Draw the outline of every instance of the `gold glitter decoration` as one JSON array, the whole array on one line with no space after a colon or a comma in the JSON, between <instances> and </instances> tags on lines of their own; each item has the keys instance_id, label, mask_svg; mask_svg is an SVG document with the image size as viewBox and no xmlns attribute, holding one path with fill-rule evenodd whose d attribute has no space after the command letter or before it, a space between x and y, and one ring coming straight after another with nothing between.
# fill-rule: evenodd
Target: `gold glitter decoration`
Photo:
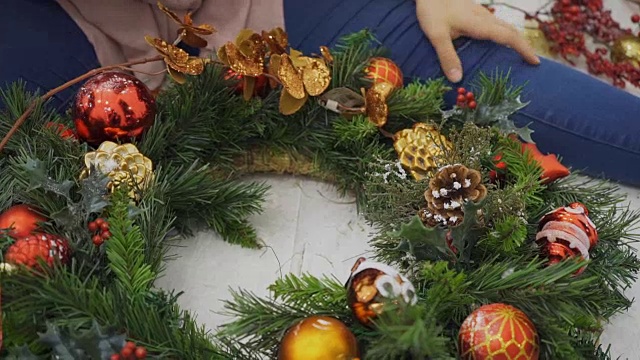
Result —
<instances>
[{"instance_id":1,"label":"gold glitter decoration","mask_svg":"<svg viewBox=\"0 0 640 360\"><path fill-rule=\"evenodd\" d=\"M370 122L381 128L386 124L388 116L388 106L386 102L388 97L394 89L392 84L385 82L380 82L372 85L372 87L365 92L365 103L366 113Z\"/></svg>"},{"instance_id":2,"label":"gold glitter decoration","mask_svg":"<svg viewBox=\"0 0 640 360\"><path fill-rule=\"evenodd\" d=\"M284 115L291 115L295 113L302 108L308 99L306 92L303 98L300 99L294 98L288 91L284 90L281 93L279 107L279 111Z\"/></svg>"},{"instance_id":3,"label":"gold glitter decoration","mask_svg":"<svg viewBox=\"0 0 640 360\"><path fill-rule=\"evenodd\" d=\"M269 48L270 54L281 54L285 53L288 46L288 35L282 28L278 27L273 29L268 32L264 31L262 33L262 37L267 44Z\"/></svg>"},{"instance_id":4,"label":"gold glitter decoration","mask_svg":"<svg viewBox=\"0 0 640 360\"><path fill-rule=\"evenodd\" d=\"M195 75L201 74L204 70L204 65L208 61L202 58L189 56L189 54L183 50L161 39L145 36L145 40L159 52L163 57L170 75L179 83L184 83L185 80L182 74Z\"/></svg>"},{"instance_id":5,"label":"gold glitter decoration","mask_svg":"<svg viewBox=\"0 0 640 360\"><path fill-rule=\"evenodd\" d=\"M247 76L256 77L260 75L264 72L264 66L263 59L257 62L244 55L236 44L230 42L218 49L218 58L235 72L240 75Z\"/></svg>"},{"instance_id":6,"label":"gold glitter decoration","mask_svg":"<svg viewBox=\"0 0 640 360\"><path fill-rule=\"evenodd\" d=\"M303 82L307 93L312 96L319 96L327 89L331 81L330 71L322 59L310 58L307 57L307 64L302 68Z\"/></svg>"},{"instance_id":7,"label":"gold glitter decoration","mask_svg":"<svg viewBox=\"0 0 640 360\"><path fill-rule=\"evenodd\" d=\"M96 151L89 152L85 155L84 160L86 168L81 172L80 179L85 178L89 175L92 168L108 176L110 180L107 187L112 192L122 184L127 184L130 189L129 196L133 199L137 199L137 190L142 190L146 188L153 177L153 164L151 160L140 153L136 146L130 143L119 145L113 142L105 141L99 147Z\"/></svg>"},{"instance_id":8,"label":"gold glitter decoration","mask_svg":"<svg viewBox=\"0 0 640 360\"><path fill-rule=\"evenodd\" d=\"M161 3L158 1L157 5L161 11L162 11L174 21L180 25L178 33L182 38L182 42L190 46L198 48L203 48L207 46L207 41L203 38L201 36L211 35L216 31L215 28L207 24L203 24L194 26L191 16L191 12L187 12L182 20L173 12Z\"/></svg>"},{"instance_id":9,"label":"gold glitter decoration","mask_svg":"<svg viewBox=\"0 0 640 360\"><path fill-rule=\"evenodd\" d=\"M640 66L640 38L632 35L627 35L629 36L624 36L616 40L611 48L611 58L614 62L618 63L620 62L629 61L636 66Z\"/></svg>"},{"instance_id":10,"label":"gold glitter decoration","mask_svg":"<svg viewBox=\"0 0 640 360\"><path fill-rule=\"evenodd\" d=\"M302 74L295 68L291 59L288 54L282 54L280 57L280 63L278 69L278 77L282 83L286 91L295 99L303 99L306 95Z\"/></svg>"},{"instance_id":11,"label":"gold glitter decoration","mask_svg":"<svg viewBox=\"0 0 640 360\"><path fill-rule=\"evenodd\" d=\"M403 166L407 168L416 180L421 180L430 176L435 169L447 163L445 158L446 152L450 151L453 147L450 141L443 135L438 130L433 124L417 123L410 129L405 129L396 133L394 137L394 147Z\"/></svg>"}]
</instances>

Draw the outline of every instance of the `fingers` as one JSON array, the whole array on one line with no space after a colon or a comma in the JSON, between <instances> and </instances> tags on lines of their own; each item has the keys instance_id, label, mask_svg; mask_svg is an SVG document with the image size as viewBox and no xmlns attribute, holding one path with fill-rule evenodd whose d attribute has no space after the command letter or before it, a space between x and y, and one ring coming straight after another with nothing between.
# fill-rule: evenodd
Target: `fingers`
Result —
<instances>
[{"instance_id":1,"label":"fingers","mask_svg":"<svg viewBox=\"0 0 640 360\"><path fill-rule=\"evenodd\" d=\"M454 47L452 39L449 33L445 32L435 32L428 35L430 41L438 56L441 67L446 77L453 83L457 83L461 81L463 75L461 62Z\"/></svg>"},{"instance_id":2,"label":"fingers","mask_svg":"<svg viewBox=\"0 0 640 360\"><path fill-rule=\"evenodd\" d=\"M472 24L468 28L473 30L467 32L469 36L479 39L486 40L491 40L495 42L512 48L517 52L529 63L535 65L539 64L540 60L536 54L533 48L515 27L491 15L486 17L482 16L474 19Z\"/></svg>"}]
</instances>

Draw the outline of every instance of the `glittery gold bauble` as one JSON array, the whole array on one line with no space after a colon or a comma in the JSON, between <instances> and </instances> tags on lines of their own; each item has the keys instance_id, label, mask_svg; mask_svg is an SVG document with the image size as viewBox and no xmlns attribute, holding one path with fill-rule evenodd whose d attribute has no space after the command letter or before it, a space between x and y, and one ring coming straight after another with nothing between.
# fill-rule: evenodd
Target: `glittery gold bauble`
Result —
<instances>
[{"instance_id":1,"label":"glittery gold bauble","mask_svg":"<svg viewBox=\"0 0 640 360\"><path fill-rule=\"evenodd\" d=\"M346 325L334 318L323 316L311 316L301 321L288 330L281 342L278 353L278 360L358 360L359 358L356 338Z\"/></svg>"},{"instance_id":2,"label":"glittery gold bauble","mask_svg":"<svg viewBox=\"0 0 640 360\"><path fill-rule=\"evenodd\" d=\"M94 146L99 144L103 141L110 140L138 138L154 123L156 112L156 103L149 89L138 79L131 75L118 72L106 72L91 77L81 88L77 93L73 107L73 115L78 138L85 141Z\"/></svg>"},{"instance_id":3,"label":"glittery gold bauble","mask_svg":"<svg viewBox=\"0 0 640 360\"><path fill-rule=\"evenodd\" d=\"M126 183L131 190L129 194L132 198L136 198L137 190L145 189L153 175L153 165L151 160L140 153L136 146L129 143L120 145L107 141L102 143L97 150L86 154L84 159L86 167L81 174L81 178L88 176L92 168L107 175L111 180L108 185L109 190L113 191L121 185Z\"/></svg>"},{"instance_id":4,"label":"glittery gold bauble","mask_svg":"<svg viewBox=\"0 0 640 360\"><path fill-rule=\"evenodd\" d=\"M460 357L464 360L537 360L539 356L539 339L537 331L529 318L521 310L506 304L496 303L483 306L477 309L466 318L460 328L459 341Z\"/></svg>"},{"instance_id":5,"label":"glittery gold bauble","mask_svg":"<svg viewBox=\"0 0 640 360\"><path fill-rule=\"evenodd\" d=\"M413 177L417 180L421 180L429 176L431 172L441 166L446 164L445 158L445 152L452 149L452 145L446 137L440 133L434 125L422 123L416 123L412 129L405 129L396 133L394 137L394 147L403 166L410 170Z\"/></svg>"},{"instance_id":6,"label":"glittery gold bauble","mask_svg":"<svg viewBox=\"0 0 640 360\"><path fill-rule=\"evenodd\" d=\"M415 289L411 282L396 270L390 266L380 263L368 261L364 258L358 259L353 268L349 279L347 283L347 301L355 316L363 325L371 325L371 321L376 317L383 312L384 303L389 302L396 303L403 302L410 305L415 305L417 301Z\"/></svg>"},{"instance_id":7,"label":"glittery gold bauble","mask_svg":"<svg viewBox=\"0 0 640 360\"><path fill-rule=\"evenodd\" d=\"M611 48L611 59L617 63L625 61L630 61L637 66L640 65L640 37L635 36L631 35L627 35L620 38L616 40Z\"/></svg>"}]
</instances>

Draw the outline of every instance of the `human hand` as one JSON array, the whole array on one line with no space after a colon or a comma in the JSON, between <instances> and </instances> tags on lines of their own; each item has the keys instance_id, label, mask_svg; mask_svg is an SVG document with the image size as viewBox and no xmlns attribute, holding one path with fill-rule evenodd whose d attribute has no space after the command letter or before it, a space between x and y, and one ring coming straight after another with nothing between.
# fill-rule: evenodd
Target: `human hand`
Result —
<instances>
[{"instance_id":1,"label":"human hand","mask_svg":"<svg viewBox=\"0 0 640 360\"><path fill-rule=\"evenodd\" d=\"M416 0L417 17L421 27L437 52L442 69L449 80L455 84L462 79L462 66L452 41L462 36L483 40L490 40L512 48L520 54L530 64L538 65L540 61L531 45L522 37L517 29L510 24L497 18L487 9L471 0Z\"/></svg>"}]
</instances>

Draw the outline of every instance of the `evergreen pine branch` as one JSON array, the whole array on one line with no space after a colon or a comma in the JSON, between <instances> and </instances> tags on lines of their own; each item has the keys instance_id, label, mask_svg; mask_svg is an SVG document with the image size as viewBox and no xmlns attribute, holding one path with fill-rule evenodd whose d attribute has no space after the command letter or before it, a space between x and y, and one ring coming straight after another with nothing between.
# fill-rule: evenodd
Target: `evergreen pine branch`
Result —
<instances>
[{"instance_id":1,"label":"evergreen pine branch","mask_svg":"<svg viewBox=\"0 0 640 360\"><path fill-rule=\"evenodd\" d=\"M514 85L511 79L510 71L505 72L497 69L494 72L488 75L485 73L479 73L474 85L473 86L478 96L477 98L477 102L490 106L495 106L507 100L514 100L521 96L526 84Z\"/></svg>"},{"instance_id":2,"label":"evergreen pine branch","mask_svg":"<svg viewBox=\"0 0 640 360\"><path fill-rule=\"evenodd\" d=\"M376 337L370 341L366 350L366 358L375 360L418 359L455 359L449 352L451 339L444 335L441 327L437 325L427 309L421 306L415 306L399 308L387 304L384 313L375 321L376 327Z\"/></svg>"},{"instance_id":3,"label":"evergreen pine branch","mask_svg":"<svg viewBox=\"0 0 640 360\"><path fill-rule=\"evenodd\" d=\"M145 262L145 240L139 227L132 222L128 209L130 200L127 194L123 189L114 194L112 198L114 203L110 209L109 222L109 228L112 235L106 242L106 252L109 263L109 267L116 277L118 281L118 286L122 286L124 291L134 297L144 295L148 292L152 283L157 276L152 270L150 265Z\"/></svg>"},{"instance_id":4,"label":"evergreen pine branch","mask_svg":"<svg viewBox=\"0 0 640 360\"><path fill-rule=\"evenodd\" d=\"M443 95L448 89L445 85L443 78L426 82L414 81L403 88L394 91L388 101L389 119L386 128L392 133L412 126L415 120L426 122L432 121L439 116L444 105Z\"/></svg>"},{"instance_id":5,"label":"evergreen pine branch","mask_svg":"<svg viewBox=\"0 0 640 360\"><path fill-rule=\"evenodd\" d=\"M332 76L330 88L345 87L349 87L353 89L359 89L363 84L364 69L371 57L380 56L386 52L382 49L372 47L375 40L372 33L368 30L362 30L362 31L343 37L336 45L332 52L334 60L332 68Z\"/></svg>"},{"instance_id":6,"label":"evergreen pine branch","mask_svg":"<svg viewBox=\"0 0 640 360\"><path fill-rule=\"evenodd\" d=\"M148 202L157 201L168 207L175 218L174 225L181 231L188 234L194 226L206 224L215 230L228 241L248 247L258 247L256 234L247 221L247 217L262 210L262 204L267 187L261 184L240 182L214 178L215 174L207 165L203 166L195 163L188 167L178 166L158 167L155 172L155 180L145 194L143 201Z\"/></svg>"},{"instance_id":7,"label":"evergreen pine branch","mask_svg":"<svg viewBox=\"0 0 640 360\"><path fill-rule=\"evenodd\" d=\"M325 277L323 278L317 278L308 274L297 276L288 273L284 278L276 280L269 288L273 295L273 300L284 302L291 306L304 309L311 308L311 311L319 311L321 312L332 311L341 307L347 303L346 296L346 292L343 284L339 283L337 279Z\"/></svg>"}]
</instances>

